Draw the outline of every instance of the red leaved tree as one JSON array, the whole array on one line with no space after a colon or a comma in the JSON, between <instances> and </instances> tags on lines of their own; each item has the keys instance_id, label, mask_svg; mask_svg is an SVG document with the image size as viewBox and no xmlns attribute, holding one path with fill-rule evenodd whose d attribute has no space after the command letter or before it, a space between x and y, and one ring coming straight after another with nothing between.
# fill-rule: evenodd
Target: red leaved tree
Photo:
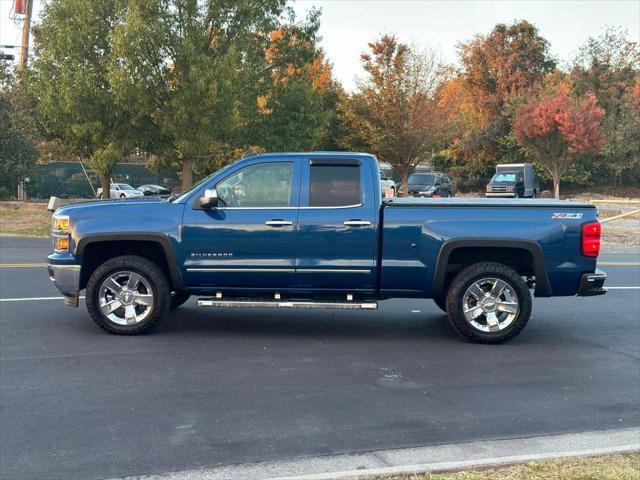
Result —
<instances>
[{"instance_id":1,"label":"red leaved tree","mask_svg":"<svg viewBox=\"0 0 640 480\"><path fill-rule=\"evenodd\" d=\"M603 143L601 124L605 111L597 105L596 96L590 93L580 99L572 95L567 85L561 83L534 95L517 109L514 125L514 132L518 143L528 148L549 171L553 180L555 198L559 200L560 179L577 156L588 153L598 154Z\"/></svg>"}]
</instances>

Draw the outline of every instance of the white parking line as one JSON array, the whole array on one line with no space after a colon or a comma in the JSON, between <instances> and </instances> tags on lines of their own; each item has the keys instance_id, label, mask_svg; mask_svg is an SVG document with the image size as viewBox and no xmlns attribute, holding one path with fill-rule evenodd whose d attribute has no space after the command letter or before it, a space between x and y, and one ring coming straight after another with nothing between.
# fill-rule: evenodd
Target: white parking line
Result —
<instances>
[{"instance_id":1,"label":"white parking line","mask_svg":"<svg viewBox=\"0 0 640 480\"><path fill-rule=\"evenodd\" d=\"M640 286L615 286L611 287L605 286L606 289L611 290L639 290L640 288Z\"/></svg>"},{"instance_id":2,"label":"white parking line","mask_svg":"<svg viewBox=\"0 0 640 480\"><path fill-rule=\"evenodd\" d=\"M56 296L54 297L32 297L18 298L14 298L0 299L0 302L10 302L31 301L55 300L62 300L65 298L61 296ZM80 296L79 299L83 299L86 297L84 296Z\"/></svg>"}]
</instances>

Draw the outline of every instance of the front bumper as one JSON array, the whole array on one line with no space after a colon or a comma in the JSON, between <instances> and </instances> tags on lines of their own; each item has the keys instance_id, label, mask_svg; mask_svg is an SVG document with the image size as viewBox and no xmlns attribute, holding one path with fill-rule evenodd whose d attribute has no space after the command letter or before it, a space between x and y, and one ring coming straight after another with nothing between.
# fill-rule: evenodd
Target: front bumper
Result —
<instances>
[{"instance_id":1,"label":"front bumper","mask_svg":"<svg viewBox=\"0 0 640 480\"><path fill-rule=\"evenodd\" d=\"M499 198L513 198L515 197L515 193L513 192L486 192L484 197Z\"/></svg>"},{"instance_id":2,"label":"front bumper","mask_svg":"<svg viewBox=\"0 0 640 480\"><path fill-rule=\"evenodd\" d=\"M581 277L577 294L579 296L587 296L602 295L607 293L607 288L603 286L608 275L603 271L596 269L596 271L592 273L584 273Z\"/></svg>"},{"instance_id":3,"label":"front bumper","mask_svg":"<svg viewBox=\"0 0 640 480\"><path fill-rule=\"evenodd\" d=\"M66 305L74 307L78 306L79 295L80 275L81 265L67 265L53 264L49 263L47 267L50 279L62 294Z\"/></svg>"}]
</instances>

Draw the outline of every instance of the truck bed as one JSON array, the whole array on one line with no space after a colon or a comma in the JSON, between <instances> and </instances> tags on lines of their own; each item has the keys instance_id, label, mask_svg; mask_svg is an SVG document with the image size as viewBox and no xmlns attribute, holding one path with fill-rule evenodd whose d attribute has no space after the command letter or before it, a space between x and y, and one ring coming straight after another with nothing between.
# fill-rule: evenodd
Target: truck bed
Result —
<instances>
[{"instance_id":1,"label":"truck bed","mask_svg":"<svg viewBox=\"0 0 640 480\"><path fill-rule=\"evenodd\" d=\"M472 258L484 256L493 248L499 254L511 248L527 248L536 256L540 271L548 273L548 278L538 278L536 284L536 296L575 295L583 272L595 272L596 258L582 256L580 250L581 224L596 221L597 211L593 204L544 199L425 198L385 199L382 212L383 225L380 290L395 294L401 293L408 295L414 290L430 292L434 290L438 266L450 262L442 259L442 255L455 247L470 247L479 249L468 254Z\"/></svg>"}]
</instances>

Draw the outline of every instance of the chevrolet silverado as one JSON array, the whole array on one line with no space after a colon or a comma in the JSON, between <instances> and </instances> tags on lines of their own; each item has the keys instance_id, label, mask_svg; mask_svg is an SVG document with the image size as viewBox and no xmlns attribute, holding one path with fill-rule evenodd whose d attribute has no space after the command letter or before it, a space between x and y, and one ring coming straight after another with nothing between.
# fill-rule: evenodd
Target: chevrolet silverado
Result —
<instances>
[{"instance_id":1,"label":"chevrolet silverado","mask_svg":"<svg viewBox=\"0 0 640 480\"><path fill-rule=\"evenodd\" d=\"M77 306L80 293L85 288L87 311L98 326L111 333L124 335L144 333L193 295L200 307L227 307L376 309L380 300L392 298L431 298L447 314L453 328L467 340L480 343L501 343L518 335L528 322L532 307L531 290L536 297L603 295L606 275L595 268L600 246L600 227L594 205L547 200L446 199L382 198L378 162L372 154L317 152L262 154L237 161L210 175L185 193L173 198L88 202L59 208L53 215L53 252L48 258L48 274L70 306Z\"/></svg>"}]
</instances>

